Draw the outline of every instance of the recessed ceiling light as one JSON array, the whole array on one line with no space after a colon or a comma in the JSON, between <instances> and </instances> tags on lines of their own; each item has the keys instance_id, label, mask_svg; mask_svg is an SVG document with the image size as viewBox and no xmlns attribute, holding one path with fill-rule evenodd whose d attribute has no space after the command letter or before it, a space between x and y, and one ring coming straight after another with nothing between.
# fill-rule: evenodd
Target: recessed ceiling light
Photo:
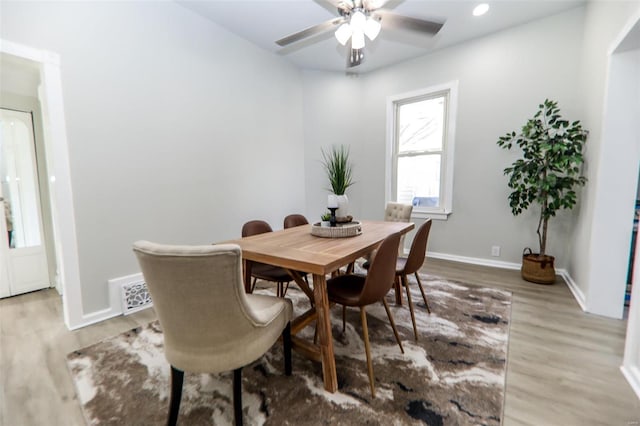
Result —
<instances>
[{"instance_id":1,"label":"recessed ceiling light","mask_svg":"<svg viewBox=\"0 0 640 426\"><path fill-rule=\"evenodd\" d=\"M485 14L489 9L489 5L485 3L483 3L476 6L473 11L473 15L476 16L480 16Z\"/></svg>"}]
</instances>

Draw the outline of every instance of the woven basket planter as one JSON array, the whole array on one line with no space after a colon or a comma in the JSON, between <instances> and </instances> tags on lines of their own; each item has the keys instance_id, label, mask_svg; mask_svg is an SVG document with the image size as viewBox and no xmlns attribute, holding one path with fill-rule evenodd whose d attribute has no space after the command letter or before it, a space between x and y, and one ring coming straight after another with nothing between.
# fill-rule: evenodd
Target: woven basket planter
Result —
<instances>
[{"instance_id":1,"label":"woven basket planter","mask_svg":"<svg viewBox=\"0 0 640 426\"><path fill-rule=\"evenodd\" d=\"M531 249L527 248L523 253L522 262L521 275L524 280L540 284L554 284L556 278L554 265L555 257L546 255L542 256L536 253L532 253Z\"/></svg>"}]
</instances>

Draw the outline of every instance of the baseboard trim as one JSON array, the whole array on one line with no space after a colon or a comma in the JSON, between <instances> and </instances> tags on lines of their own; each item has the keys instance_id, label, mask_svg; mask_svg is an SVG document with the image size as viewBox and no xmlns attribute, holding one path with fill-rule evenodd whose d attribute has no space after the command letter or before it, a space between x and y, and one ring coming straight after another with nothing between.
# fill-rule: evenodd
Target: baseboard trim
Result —
<instances>
[{"instance_id":1,"label":"baseboard trim","mask_svg":"<svg viewBox=\"0 0 640 426\"><path fill-rule=\"evenodd\" d=\"M621 365L620 369L622 373L636 394L640 400L640 370L635 366L629 366Z\"/></svg>"},{"instance_id":2,"label":"baseboard trim","mask_svg":"<svg viewBox=\"0 0 640 426\"><path fill-rule=\"evenodd\" d=\"M556 272L564 279L567 286L569 288L580 307L584 312L587 312L586 301L584 294L577 284L570 275L567 270L563 269L558 269Z\"/></svg>"},{"instance_id":3,"label":"baseboard trim","mask_svg":"<svg viewBox=\"0 0 640 426\"><path fill-rule=\"evenodd\" d=\"M96 323L101 322L114 317L123 314L120 312L118 312L111 308L106 309L82 315L82 322L76 324L69 328L71 330L76 330Z\"/></svg>"},{"instance_id":4,"label":"baseboard trim","mask_svg":"<svg viewBox=\"0 0 640 426\"><path fill-rule=\"evenodd\" d=\"M142 280L142 273L137 273L108 281L109 299L110 307L105 309L82 315L82 321L68 328L71 330L75 330L113 318L117 316L123 315L123 311L122 302L120 298L120 291L121 283L123 283Z\"/></svg>"},{"instance_id":5,"label":"baseboard trim","mask_svg":"<svg viewBox=\"0 0 640 426\"><path fill-rule=\"evenodd\" d=\"M504 269L518 270L521 268L521 264L509 262L492 260L491 259L479 258L455 255L445 253L431 252L427 252L427 258L431 257L432 258L455 261L463 263L494 267Z\"/></svg>"}]
</instances>

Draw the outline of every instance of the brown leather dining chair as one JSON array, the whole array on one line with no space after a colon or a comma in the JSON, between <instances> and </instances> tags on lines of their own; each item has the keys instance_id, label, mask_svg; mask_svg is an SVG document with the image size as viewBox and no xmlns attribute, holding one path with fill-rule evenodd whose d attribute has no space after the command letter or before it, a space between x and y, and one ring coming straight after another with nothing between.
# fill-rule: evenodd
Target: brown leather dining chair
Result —
<instances>
[{"instance_id":1,"label":"brown leather dining chair","mask_svg":"<svg viewBox=\"0 0 640 426\"><path fill-rule=\"evenodd\" d=\"M293 312L291 300L271 296L246 294L242 278L242 258L240 246L232 244L197 246L178 246L157 244L146 241L137 241L133 248L152 298L155 310L163 332L165 356L171 367L171 394L169 408L168 425L176 425L178 417L184 376L184 372L197 373L218 373L233 370L233 398L235 425L242 425L242 405L241 372L243 367L260 358L282 336L284 345L285 375L291 375L291 345L290 322Z\"/></svg>"},{"instance_id":2,"label":"brown leather dining chair","mask_svg":"<svg viewBox=\"0 0 640 426\"><path fill-rule=\"evenodd\" d=\"M277 283L277 293L278 297L284 297L291 281L293 281L293 277L283 268L258 262L251 261L251 275L253 279L250 291L252 293L255 288L256 283L258 279ZM242 237L257 235L273 231L271 227L267 222L260 220L252 220L244 224L242 228Z\"/></svg>"},{"instance_id":3,"label":"brown leather dining chair","mask_svg":"<svg viewBox=\"0 0 640 426\"><path fill-rule=\"evenodd\" d=\"M300 214L290 214L284 218L284 223L283 225L284 229L295 227L308 224L309 223L305 216L304 216Z\"/></svg>"},{"instance_id":4,"label":"brown leather dining chair","mask_svg":"<svg viewBox=\"0 0 640 426\"><path fill-rule=\"evenodd\" d=\"M418 229L414 237L408 257L397 258L396 270L395 274L396 286L404 286L405 288L413 326L415 339L418 340L418 334L415 319L414 309L407 276L414 274L428 312L430 315L431 311L418 272L424 262L426 254L426 249L428 238L432 223L432 219L427 219Z\"/></svg>"},{"instance_id":5,"label":"brown leather dining chair","mask_svg":"<svg viewBox=\"0 0 640 426\"><path fill-rule=\"evenodd\" d=\"M366 276L353 274L339 275L327 281L328 298L332 302L343 305L343 331L345 326L346 307L359 307L367 362L368 375L370 384L371 395L375 398L374 378L365 306L379 302L383 303L397 342L403 354L404 352L395 324L392 314L385 299L386 295L393 285L400 235L396 233L389 236L382 242L372 259L369 271Z\"/></svg>"}]
</instances>

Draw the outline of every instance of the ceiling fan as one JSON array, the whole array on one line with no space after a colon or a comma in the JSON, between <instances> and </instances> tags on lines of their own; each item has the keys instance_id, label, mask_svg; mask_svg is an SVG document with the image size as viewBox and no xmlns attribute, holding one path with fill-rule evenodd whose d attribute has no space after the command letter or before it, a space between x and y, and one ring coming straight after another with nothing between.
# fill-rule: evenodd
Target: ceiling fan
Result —
<instances>
[{"instance_id":1,"label":"ceiling fan","mask_svg":"<svg viewBox=\"0 0 640 426\"><path fill-rule=\"evenodd\" d=\"M345 45L349 43L347 59L347 67L351 68L361 64L364 59L365 36L371 40L375 40L383 24L387 28L403 28L431 35L435 35L443 26L443 22L425 20L394 14L382 8L389 0L324 0L336 7L339 17L332 19L287 36L275 41L280 46L286 46L304 39L336 28L335 36L340 44Z\"/></svg>"}]
</instances>

